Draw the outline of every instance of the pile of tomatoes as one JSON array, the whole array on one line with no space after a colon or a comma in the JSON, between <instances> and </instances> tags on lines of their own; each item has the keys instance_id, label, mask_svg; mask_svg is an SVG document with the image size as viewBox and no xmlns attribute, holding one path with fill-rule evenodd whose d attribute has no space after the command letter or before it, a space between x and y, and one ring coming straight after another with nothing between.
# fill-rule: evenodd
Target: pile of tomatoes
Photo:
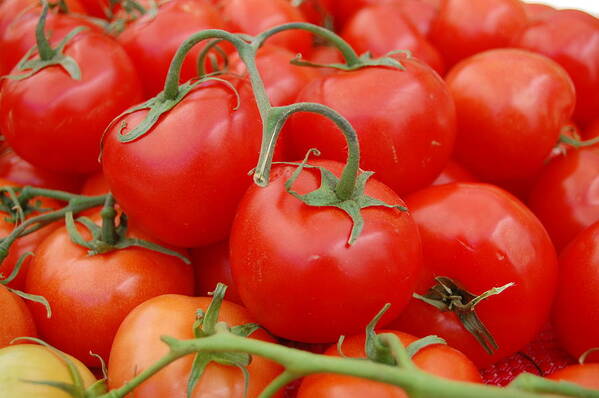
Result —
<instances>
[{"instance_id":1,"label":"pile of tomatoes","mask_svg":"<svg viewBox=\"0 0 599 398\"><path fill-rule=\"evenodd\" d=\"M90 351L107 360L108 389L121 387L169 351L159 336L193 339L197 310L209 308L209 294L220 281L229 286L219 317L232 326L256 322L264 328L250 337L339 356L335 343L341 335L348 336L340 347L345 356L365 357L363 329L387 302L392 304L377 326L395 332L405 346L425 335L440 335L448 344L427 346L413 357L416 365L439 376L463 381L507 384L519 370L509 368L507 377L496 375L542 333L553 343L551 365L544 369L539 358L524 356L544 375L599 389L599 311L599 19L586 13L511 0L199 0L138 1L68 0L49 4L35 0L0 0L0 130L3 140L0 156L1 232L6 237L24 220L64 207L71 196L42 191L27 203L12 207L30 186L90 196L112 193L118 205L80 212L87 220L52 223L14 241L0 267L0 397L64 396L58 388L21 382L30 379L73 382L57 353L40 345L10 343L19 336L37 337L70 356L81 370L85 387L94 384L98 359ZM274 34L253 56L264 87L231 43L202 41L181 60L179 77L168 69L180 45L193 34L211 28L236 33L246 45L267 29L291 22L308 22L334 30L338 35L329 42L302 28ZM314 374L286 393L299 397L404 396L401 390L349 377ZM360 170L355 181L345 174L357 161L357 145L334 121L313 112L291 112L272 144L263 138L274 109L283 112L298 102L329 106L352 125L358 137ZM194 396L243 397L245 375L235 366L211 363L194 389ZM134 397L178 397L184 394L193 356L179 360L137 387ZM282 370L276 363L257 357L249 365L249 397L256 397ZM249 174L260 156L274 159L267 187L254 185ZM159 245L163 251L121 243L126 239ZM40 302L23 300L14 293L47 299L52 316ZM352 47L365 64L349 68ZM584 363L551 373L584 355ZM343 180L353 182L347 195L340 193ZM300 162L315 147L320 157ZM164 81L182 83L178 91Z\"/></svg>"}]
</instances>

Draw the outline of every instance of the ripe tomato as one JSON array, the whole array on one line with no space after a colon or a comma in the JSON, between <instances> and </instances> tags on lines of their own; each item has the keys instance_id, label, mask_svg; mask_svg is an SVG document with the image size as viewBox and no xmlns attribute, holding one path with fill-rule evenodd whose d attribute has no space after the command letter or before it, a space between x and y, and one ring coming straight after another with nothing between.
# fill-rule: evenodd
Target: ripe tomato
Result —
<instances>
[{"instance_id":1,"label":"ripe tomato","mask_svg":"<svg viewBox=\"0 0 599 398\"><path fill-rule=\"evenodd\" d=\"M591 348L599 347L599 337L596 332L599 325L599 313L597 309L599 305L599 222L596 222L577 236L562 252L560 256L560 282L553 312L553 324L561 343L567 351L575 357L578 357ZM591 353L589 359L596 362L599 360L599 353Z\"/></svg>"},{"instance_id":2,"label":"ripe tomato","mask_svg":"<svg viewBox=\"0 0 599 398\"><path fill-rule=\"evenodd\" d=\"M10 148L6 148L0 152L0 178L13 182L20 185L28 185L45 188L61 190L71 192L79 192L81 185L81 177L77 175L57 173L38 168L32 165L21 158Z\"/></svg>"},{"instance_id":3,"label":"ripe tomato","mask_svg":"<svg viewBox=\"0 0 599 398\"><path fill-rule=\"evenodd\" d=\"M206 311L211 301L210 297L191 297L176 295L164 295L149 300L135 308L123 321L114 340L109 360L109 389L118 388L142 371L151 365L168 352L168 346L161 341L160 337L165 335L180 339L193 339L193 325L198 308ZM130 396L135 398L180 397L186 396L187 381L192 367L193 355L188 355L172 363L140 385ZM210 363L196 385L192 398L205 398L211 397L244 398L244 376L238 367ZM249 374L248 398L255 398L281 371L280 366L261 357L254 356L248 368ZM230 327L249 323L253 321L246 309L236 304L223 301L219 316L219 321L225 321ZM272 342L272 338L262 330L258 330L249 337Z\"/></svg>"},{"instance_id":4,"label":"ripe tomato","mask_svg":"<svg viewBox=\"0 0 599 398\"><path fill-rule=\"evenodd\" d=\"M194 33L206 29L229 29L217 9L207 1L185 0L172 0L160 7L156 15L147 14L128 25L118 39L125 49L132 60L138 75L141 79L146 97L152 97L162 91L169 66L176 51L183 41ZM186 58L181 75L181 80L186 81L198 75L196 61L199 52L206 44L197 44Z\"/></svg>"},{"instance_id":5,"label":"ripe tomato","mask_svg":"<svg viewBox=\"0 0 599 398\"><path fill-rule=\"evenodd\" d=\"M196 295L201 296L207 296L209 292L213 291L215 286L220 282L228 286L226 297L227 300L237 304L243 305L240 297L232 277L229 250L229 240L207 246L191 249L191 257L196 283Z\"/></svg>"},{"instance_id":6,"label":"ripe tomato","mask_svg":"<svg viewBox=\"0 0 599 398\"><path fill-rule=\"evenodd\" d=\"M425 272L421 274L416 291L423 296L435 283L434 278L440 276L449 277L473 296L510 283L516 284L498 295L487 298L476 306L476 313L499 347L493 355L488 355L480 344L464 327L453 311L444 312L418 299L414 298L392 327L418 335L434 334L446 339L449 345L461 351L481 368L517 351L534 338L547 321L557 282L557 263L555 251L547 233L536 217L516 198L504 191L491 185L471 183L455 183L427 188L408 196L407 201L422 236ZM462 305L471 300L464 299Z\"/></svg>"},{"instance_id":7,"label":"ripe tomato","mask_svg":"<svg viewBox=\"0 0 599 398\"><path fill-rule=\"evenodd\" d=\"M405 15L399 5L392 4L375 5L363 8L354 15L346 24L341 34L344 39L360 54L369 51L376 57L382 56L392 51L399 50L409 50L415 58L425 62L441 75L445 70L444 63L439 53L417 29Z\"/></svg>"},{"instance_id":8,"label":"ripe tomato","mask_svg":"<svg viewBox=\"0 0 599 398\"><path fill-rule=\"evenodd\" d=\"M483 51L495 48L508 47L513 39L526 27L528 21L522 3L518 0L490 0L482 1L460 0L442 0L440 7L429 37L432 42L441 53L448 67L463 59Z\"/></svg>"},{"instance_id":9,"label":"ripe tomato","mask_svg":"<svg viewBox=\"0 0 599 398\"><path fill-rule=\"evenodd\" d=\"M295 170L293 166L274 166L269 186L264 188L250 187L239 207L232 230L230 243L233 277L244 304L262 325L279 337L305 342L328 342L336 340L341 334L352 334L361 330L386 302L393 305L385 318L387 322L399 314L412 293L421 258L418 233L409 213L395 209L372 207L363 210L364 228L359 238L350 247L347 243L353 222L347 214L337 208L308 206L287 192L283 186ZM387 187L371 178L366 185L365 194L391 204L402 204L401 199ZM302 194L315 190L319 186L320 176L316 169L303 170L293 189ZM324 166L337 175L341 175L341 164L330 161L312 162L312 164Z\"/></svg>"},{"instance_id":10,"label":"ripe tomato","mask_svg":"<svg viewBox=\"0 0 599 398\"><path fill-rule=\"evenodd\" d=\"M63 360L48 348L39 345L29 344L19 344L0 349L0 373L2 377L0 381L0 389L3 397L20 398L42 397L47 398L65 398L70 395L55 387L30 383L26 381L43 381L74 384L66 365ZM88 387L94 384L96 380L92 373L77 359L69 357L81 375L84 386Z\"/></svg>"},{"instance_id":11,"label":"ripe tomato","mask_svg":"<svg viewBox=\"0 0 599 398\"><path fill-rule=\"evenodd\" d=\"M399 387L364 379L334 374L315 374L304 378L300 387L297 398L358 398L366 396L392 398L408 398L407 394ZM475 365L461 352L446 345L437 344L426 347L417 352L412 359L417 367L426 372L444 378L461 381L480 383L481 377ZM365 335L357 335L344 339L342 346L343 355L354 358L365 358ZM399 337L403 345L407 346L418 340L418 338L403 332L382 330L377 334L392 333ZM337 345L330 347L324 354L332 356L339 356Z\"/></svg>"},{"instance_id":12,"label":"ripe tomato","mask_svg":"<svg viewBox=\"0 0 599 398\"><path fill-rule=\"evenodd\" d=\"M263 80L268 95L273 106L278 106L287 105L293 103L299 92L310 82L320 75L316 68L296 66L290 63L296 54L284 48L267 44L257 51L256 62L257 66ZM233 72L240 74L246 73L245 65L236 53L230 59L230 67Z\"/></svg>"},{"instance_id":13,"label":"ripe tomato","mask_svg":"<svg viewBox=\"0 0 599 398\"><path fill-rule=\"evenodd\" d=\"M240 32L252 35L256 35L268 29L285 23L296 22L306 22L300 11L296 8L292 6L288 0L221 0L223 16L231 25L234 32ZM301 53L307 56L312 46L312 36L309 32L297 30L280 33L268 40L268 43L289 49L295 53Z\"/></svg>"},{"instance_id":14,"label":"ripe tomato","mask_svg":"<svg viewBox=\"0 0 599 398\"><path fill-rule=\"evenodd\" d=\"M528 27L515 42L515 46L548 56L562 66L569 74L573 81L576 91L576 106L574 114L575 121L585 125L598 116L599 102L599 22L582 20L579 16L556 11L555 13L543 19L542 21Z\"/></svg>"},{"instance_id":15,"label":"ripe tomato","mask_svg":"<svg viewBox=\"0 0 599 398\"><path fill-rule=\"evenodd\" d=\"M441 185L456 182L477 182L476 177L471 174L471 173L458 163L452 160L450 160L445 167L439 176L435 179L431 185Z\"/></svg>"},{"instance_id":16,"label":"ripe tomato","mask_svg":"<svg viewBox=\"0 0 599 398\"><path fill-rule=\"evenodd\" d=\"M32 316L27 306L20 297L12 293L4 286L0 286L0 308L3 308L0 312L0 349L9 345L13 339L24 336L33 337L37 337L36 328ZM2 382L0 382L0 387L2 386Z\"/></svg>"},{"instance_id":17,"label":"ripe tomato","mask_svg":"<svg viewBox=\"0 0 599 398\"><path fill-rule=\"evenodd\" d=\"M556 381L564 381L577 384L586 388L599 390L599 364L580 364L576 365L572 365L557 371L546 378Z\"/></svg>"},{"instance_id":18,"label":"ripe tomato","mask_svg":"<svg viewBox=\"0 0 599 398\"><path fill-rule=\"evenodd\" d=\"M546 57L521 50L511 49L498 49L478 54L463 61L450 71L446 78L447 83L455 102L458 124L456 144L456 159L481 179L495 181L524 179L533 176L539 171L558 139L561 129L570 119L575 103L575 92L571 79L560 66Z\"/></svg>"},{"instance_id":19,"label":"ripe tomato","mask_svg":"<svg viewBox=\"0 0 599 398\"><path fill-rule=\"evenodd\" d=\"M247 174L257 163L262 127L256 104L246 80L231 79L240 95L240 107L235 111L236 97L230 88L220 83L210 82L195 89L176 106L162 117L146 135L132 142L122 143L117 140L122 120L127 123L124 133L137 126L146 114L146 110L138 111L119 119L105 136L102 162L105 176L118 203L137 225L158 240L181 247L196 247L221 241L227 238L238 202L252 180ZM152 187L152 194L148 195L148 187Z\"/></svg>"},{"instance_id":20,"label":"ripe tomato","mask_svg":"<svg viewBox=\"0 0 599 398\"><path fill-rule=\"evenodd\" d=\"M401 59L406 71L380 67L370 67L350 72L341 72L319 78L307 86L298 96L297 101L316 102L329 106L348 119L358 133L361 149L361 168L377 172L375 177L401 195L428 186L443 169L452 151L455 134L455 110L453 102L444 82L431 68L414 59ZM289 147L293 158L302 158L308 149L316 147L322 152L323 158L342 161L346 158L344 138L332 121L311 113L299 113L292 116L284 133L289 135Z\"/></svg>"},{"instance_id":21,"label":"ripe tomato","mask_svg":"<svg viewBox=\"0 0 599 398\"><path fill-rule=\"evenodd\" d=\"M44 307L37 304L30 305L39 333L49 343L90 365L96 364L97 360L89 355L91 351L107 359L113 338L123 319L135 306L155 296L169 293L192 294L194 287L192 268L177 258L138 247L132 247L90 257L87 249L72 242L66 228L62 227L49 236L37 249L27 276L25 292L41 295L47 299L53 311L52 317L47 319ZM133 237L146 238L133 230L129 232ZM78 225L86 240L92 237Z\"/></svg>"},{"instance_id":22,"label":"ripe tomato","mask_svg":"<svg viewBox=\"0 0 599 398\"><path fill-rule=\"evenodd\" d=\"M72 57L78 64L81 71L81 80L74 80L61 66L50 66L25 79L4 81L0 101L0 128L10 145L18 155L35 166L52 171L66 173L88 173L99 168L98 157L102 133L111 120L122 111L141 99L141 89L137 74L125 52L112 38L93 31L85 31L76 35L65 47L64 54Z\"/></svg>"}]
</instances>

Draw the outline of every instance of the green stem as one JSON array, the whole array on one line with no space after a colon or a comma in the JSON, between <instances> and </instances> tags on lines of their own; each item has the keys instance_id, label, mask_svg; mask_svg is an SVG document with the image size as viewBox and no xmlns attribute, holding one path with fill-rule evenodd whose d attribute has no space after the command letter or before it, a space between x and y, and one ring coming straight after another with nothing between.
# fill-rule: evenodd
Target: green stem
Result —
<instances>
[{"instance_id":1,"label":"green stem","mask_svg":"<svg viewBox=\"0 0 599 398\"><path fill-rule=\"evenodd\" d=\"M599 143L599 137L596 137L592 139L583 141L568 136L564 134L561 134L559 140L561 142L574 147L579 148L591 146Z\"/></svg>"},{"instance_id":2,"label":"green stem","mask_svg":"<svg viewBox=\"0 0 599 398\"><path fill-rule=\"evenodd\" d=\"M391 351L392 356L400 367L408 369L415 369L415 366L410 357L405 347L397 336L391 333L385 333L378 335L379 339L388 346Z\"/></svg>"},{"instance_id":3,"label":"green stem","mask_svg":"<svg viewBox=\"0 0 599 398\"><path fill-rule=\"evenodd\" d=\"M45 31L45 26L49 8L47 2L44 3L40 19L36 27L36 42L38 50L39 55L42 60L50 60L55 56L56 52L51 46L46 36Z\"/></svg>"},{"instance_id":4,"label":"green stem","mask_svg":"<svg viewBox=\"0 0 599 398\"><path fill-rule=\"evenodd\" d=\"M362 64L362 62L359 57L351 46L337 34L330 30L313 24L296 22L298 23L290 23L281 25L268 30L257 36L252 44L258 48L262 46L265 40L274 35L281 32L291 30L301 30L308 31L334 45L342 54L345 59L346 64L350 67Z\"/></svg>"},{"instance_id":5,"label":"green stem","mask_svg":"<svg viewBox=\"0 0 599 398\"><path fill-rule=\"evenodd\" d=\"M101 240L109 245L113 245L117 242L118 238L116 231L115 223L116 211L114 207L115 203L114 197L110 194L108 194L104 203L104 206L101 211L102 224L101 235Z\"/></svg>"},{"instance_id":6,"label":"green stem","mask_svg":"<svg viewBox=\"0 0 599 398\"><path fill-rule=\"evenodd\" d=\"M599 391L594 391L586 389L576 384L562 381L554 381L528 373L523 373L516 377L516 379L507 387L510 389L517 389L521 391L526 391L544 394L550 394L553 396L557 395L577 397L591 398L599 396Z\"/></svg>"}]
</instances>

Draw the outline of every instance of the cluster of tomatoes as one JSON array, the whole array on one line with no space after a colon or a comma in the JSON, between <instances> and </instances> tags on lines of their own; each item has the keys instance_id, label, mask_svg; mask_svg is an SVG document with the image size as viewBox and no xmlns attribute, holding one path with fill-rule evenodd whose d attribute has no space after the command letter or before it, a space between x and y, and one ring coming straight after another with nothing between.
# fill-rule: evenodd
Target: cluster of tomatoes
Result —
<instances>
[{"instance_id":1,"label":"cluster of tomatoes","mask_svg":"<svg viewBox=\"0 0 599 398\"><path fill-rule=\"evenodd\" d=\"M1 232L6 237L22 222L74 203L79 196L40 190L27 202L25 185L99 197L111 191L118 205L79 213L89 219L49 224L14 241L0 267L0 374L0 397L66 396L58 387L25 383L21 380L72 381L59 356L42 346L10 343L19 336L37 336L74 359L87 387L96 381L86 368L99 366L94 353L108 360L108 389L120 388L169 351L159 337L193 338L198 308L206 311L211 301L207 296L219 281L229 286L219 317L232 326L256 322L265 328L250 337L316 350L346 334L340 351L351 357L365 357L363 329L385 304L391 304L378 326L395 332L405 346L428 334L441 336L449 345L431 345L414 354L415 365L440 376L468 382L509 382L491 377L493 365L514 355L549 326L570 359L584 355L586 364L571 366L550 376L599 390L599 333L599 19L586 13L511 0L122 0L68 0L50 4L33 0L0 0L0 132L4 140L0 156ZM348 377L313 374L292 392L299 397L404 396L400 388ZM183 397L194 358L188 355L136 387L135 397ZM210 363L194 389L195 396L243 397L245 375L235 366ZM275 34L251 54L262 80L257 82L246 55L235 51L269 28L293 22L308 22L335 30L338 37L299 27ZM255 397L282 371L279 365L256 356L248 365L248 397ZM181 43L206 28L236 32L242 44L203 41L170 65ZM290 110L296 103L318 103L333 109L356 129L360 149L342 123L312 112ZM260 158L275 159L267 187L253 185L249 174ZM262 137L277 110L289 117L269 143ZM313 147L321 153L319 159L298 163ZM341 355L334 344L325 355ZM369 55L353 59L351 49Z\"/></svg>"}]
</instances>

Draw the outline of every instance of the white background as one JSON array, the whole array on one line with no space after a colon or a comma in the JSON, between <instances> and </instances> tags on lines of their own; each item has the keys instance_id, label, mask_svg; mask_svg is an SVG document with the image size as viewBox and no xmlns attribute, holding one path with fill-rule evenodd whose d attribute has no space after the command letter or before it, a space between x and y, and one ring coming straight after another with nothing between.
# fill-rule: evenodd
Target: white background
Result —
<instances>
[{"instance_id":1,"label":"white background","mask_svg":"<svg viewBox=\"0 0 599 398\"><path fill-rule=\"evenodd\" d=\"M573 9L575 8L580 9L595 15L595 16L599 16L599 0L526 0L526 2L533 3L542 3L550 5L556 8L568 8Z\"/></svg>"}]
</instances>

